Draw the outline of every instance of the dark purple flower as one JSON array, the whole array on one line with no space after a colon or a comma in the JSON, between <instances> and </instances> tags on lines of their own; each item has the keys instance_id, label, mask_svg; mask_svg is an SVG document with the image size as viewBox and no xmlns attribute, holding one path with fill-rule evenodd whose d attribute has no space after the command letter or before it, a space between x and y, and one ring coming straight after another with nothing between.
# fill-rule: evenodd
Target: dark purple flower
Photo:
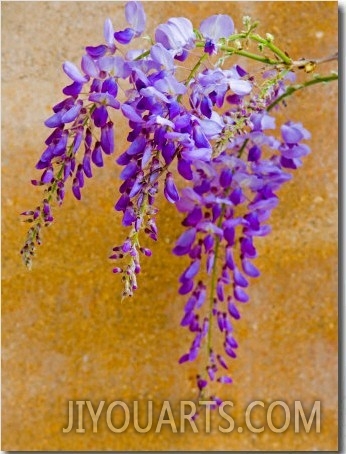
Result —
<instances>
[{"instance_id":1,"label":"dark purple flower","mask_svg":"<svg viewBox=\"0 0 346 454\"><path fill-rule=\"evenodd\" d=\"M103 56L107 51L107 46L105 45L100 45L96 46L87 46L85 49L88 55L94 59L97 59Z\"/></svg>"},{"instance_id":2,"label":"dark purple flower","mask_svg":"<svg viewBox=\"0 0 346 454\"><path fill-rule=\"evenodd\" d=\"M100 140L101 146L106 155L107 154L112 154L114 150L114 127L113 122L109 121L102 129L101 127L101 136Z\"/></svg>"},{"instance_id":3,"label":"dark purple flower","mask_svg":"<svg viewBox=\"0 0 346 454\"><path fill-rule=\"evenodd\" d=\"M131 28L126 28L126 29L114 33L114 37L119 43L124 45L129 43L133 38L135 35L135 30Z\"/></svg>"},{"instance_id":4,"label":"dark purple flower","mask_svg":"<svg viewBox=\"0 0 346 454\"><path fill-rule=\"evenodd\" d=\"M101 167L103 166L103 163L102 150L100 142L96 142L95 145L94 149L93 149L91 157L92 161L96 166Z\"/></svg>"}]
</instances>

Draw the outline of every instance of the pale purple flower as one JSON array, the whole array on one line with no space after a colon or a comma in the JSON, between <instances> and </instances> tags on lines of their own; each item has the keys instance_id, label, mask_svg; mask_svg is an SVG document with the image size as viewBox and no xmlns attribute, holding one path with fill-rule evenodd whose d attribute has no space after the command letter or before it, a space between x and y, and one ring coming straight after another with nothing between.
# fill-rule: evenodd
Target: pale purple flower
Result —
<instances>
[{"instance_id":1,"label":"pale purple flower","mask_svg":"<svg viewBox=\"0 0 346 454\"><path fill-rule=\"evenodd\" d=\"M217 52L217 44L221 38L226 38L233 34L234 30L234 24L232 19L227 15L220 15L214 15L204 20L201 24L199 29L202 34L204 38L206 38L205 50L208 54L212 54Z\"/></svg>"},{"instance_id":2,"label":"pale purple flower","mask_svg":"<svg viewBox=\"0 0 346 454\"><path fill-rule=\"evenodd\" d=\"M78 68L72 63L68 61L66 61L63 65L63 69L66 74L75 82L80 83L84 83L88 82L89 78L88 76L84 75L82 75Z\"/></svg>"},{"instance_id":3,"label":"pale purple flower","mask_svg":"<svg viewBox=\"0 0 346 454\"><path fill-rule=\"evenodd\" d=\"M183 54L184 50L189 50L194 47L195 37L192 24L189 20L183 17L177 18L172 18L166 23L158 26L155 31L155 39L157 43L161 43L166 50L171 50L174 56L178 56Z\"/></svg>"}]
</instances>

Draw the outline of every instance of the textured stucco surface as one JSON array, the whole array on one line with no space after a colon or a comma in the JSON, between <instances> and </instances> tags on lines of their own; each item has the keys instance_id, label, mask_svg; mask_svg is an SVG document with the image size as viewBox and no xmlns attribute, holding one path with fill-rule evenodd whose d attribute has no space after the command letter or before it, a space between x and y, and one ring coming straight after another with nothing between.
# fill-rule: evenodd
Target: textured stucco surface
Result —
<instances>
[{"instance_id":1,"label":"textured stucco surface","mask_svg":"<svg viewBox=\"0 0 346 454\"><path fill-rule=\"evenodd\" d=\"M97 171L83 192L83 200L79 204L70 195L62 208L55 211L57 222L44 233L44 241L31 272L25 270L18 252L25 237L26 225L20 223L18 213L36 205L41 193L30 185L30 179L37 176L33 166L42 150L46 132L41 123L50 115L50 106L61 100L60 89L67 82L60 65L66 59L78 63L84 46L101 42L103 21L108 16L120 27L124 26L121 2L2 2L2 212L2 450L336 450L337 441L337 84L312 87L295 95L277 121L290 118L302 121L312 134L311 147L313 151L304 161L304 165L280 193L281 201L272 218L273 234L257 242L260 256L256 262L262 272L261 279L252 282L250 303L241 308L242 319L236 324L236 336L240 345L238 358L232 363L233 385L224 391L223 397L234 402L233 417L241 422L244 409L250 401L285 401L292 408L294 401L299 399L308 409L316 399L322 402L321 433L294 433L292 424L285 433L277 434L267 430L260 434L242 433L222 434L216 430L210 434L172 434L167 426L161 433L138 434L130 429L121 435L110 432L102 421L98 433L93 434L88 421L86 434L61 433L67 422L67 401L73 400L145 402L151 398L160 409L162 401L169 400L176 409L180 400L194 398L194 366L178 366L177 361L191 339L179 326L184 299L177 296L177 278L182 268L180 259L171 255L172 245L180 230L180 221L173 208L161 202L162 211L159 217L160 241L153 246L153 257L146 261L137 297L121 304L119 297L121 287L107 260L111 247L121 242L125 233L120 227L120 216L112 210L117 195L118 173L113 157L108 158L106 168ZM208 15L222 12L230 14L239 28L244 13L261 21L261 32L273 32L280 45L294 57L321 57L334 53L337 47L337 3L330 2L149 2L146 6L150 30L171 16L190 15L195 25ZM125 145L124 125L119 123L117 135L117 155ZM259 412L255 423L261 425L263 413ZM336 64L321 67L326 72Z\"/></svg>"}]
</instances>

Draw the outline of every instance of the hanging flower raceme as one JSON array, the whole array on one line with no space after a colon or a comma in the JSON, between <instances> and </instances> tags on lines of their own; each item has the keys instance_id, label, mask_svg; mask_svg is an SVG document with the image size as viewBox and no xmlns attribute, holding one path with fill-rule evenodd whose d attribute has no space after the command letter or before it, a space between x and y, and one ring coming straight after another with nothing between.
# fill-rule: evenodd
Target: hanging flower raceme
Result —
<instances>
[{"instance_id":1,"label":"hanging flower raceme","mask_svg":"<svg viewBox=\"0 0 346 454\"><path fill-rule=\"evenodd\" d=\"M269 220L272 211L279 203L278 189L291 178L291 171L302 165L302 158L311 151L304 141L310 138L310 134L299 122L289 121L277 127L274 113L283 99L305 85L293 86L295 70L299 66L274 44L271 36L263 38L252 33L256 25L245 19L245 30L236 33L233 20L223 13L204 19L197 30L188 18L175 17L157 26L151 40L141 38L145 31L146 18L142 3L132 0L125 5L126 28L115 31L111 19L104 21L104 43L86 46L79 67L71 62L64 62L63 71L70 80L62 91L65 98L53 107L53 113L44 123L50 131L43 151L35 166L42 174L32 181L33 185L45 188L42 203L34 209L22 212L30 226L25 243L21 251L24 263L30 268L37 244L42 244L42 229L53 222L53 209L56 204L61 205L69 189L77 200L81 200L88 179L96 176L98 169L104 166L115 151L119 116L129 125L126 150L117 150L115 161L120 168L118 193L114 208L121 216L122 227L127 230L121 243L114 246L110 256L115 274L121 275L123 285L122 298L131 297L138 288L142 257L150 257L152 252L146 243L159 240L157 199L161 196L184 215L181 232L172 251L183 263L177 290L186 300L180 324L191 332L191 343L177 362L196 362L196 383L200 396L209 395L217 407L222 401L212 393L215 382L228 385L233 381L231 365L237 354L238 345L235 321L241 318L242 306L250 301L249 285L252 278L259 277L260 273L255 263L259 238L270 234ZM261 63L259 74L249 74L238 57L250 58ZM262 47L258 55L246 50L252 40ZM334 77L315 79L314 83L333 80ZM178 62L185 61L185 72L178 69Z\"/></svg>"}]
</instances>

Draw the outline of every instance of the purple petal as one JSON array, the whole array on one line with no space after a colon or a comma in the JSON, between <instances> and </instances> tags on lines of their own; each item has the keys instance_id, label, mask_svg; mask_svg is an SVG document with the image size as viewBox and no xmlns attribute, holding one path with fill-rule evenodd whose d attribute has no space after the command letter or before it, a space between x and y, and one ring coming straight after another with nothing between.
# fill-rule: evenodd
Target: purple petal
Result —
<instances>
[{"instance_id":1,"label":"purple petal","mask_svg":"<svg viewBox=\"0 0 346 454\"><path fill-rule=\"evenodd\" d=\"M238 348L238 344L234 338L232 336L228 335L225 340L226 340L226 343L232 348Z\"/></svg>"},{"instance_id":2,"label":"purple petal","mask_svg":"<svg viewBox=\"0 0 346 454\"><path fill-rule=\"evenodd\" d=\"M230 270L233 270L235 267L233 255L231 246L226 248L226 253L225 260L226 264Z\"/></svg>"},{"instance_id":3,"label":"purple petal","mask_svg":"<svg viewBox=\"0 0 346 454\"><path fill-rule=\"evenodd\" d=\"M146 23L146 16L141 2L137 1L131 1L126 4L125 9L125 16L127 21L135 31L137 36L141 35L145 29Z\"/></svg>"},{"instance_id":4,"label":"purple petal","mask_svg":"<svg viewBox=\"0 0 346 454\"><path fill-rule=\"evenodd\" d=\"M188 215L184 220L182 224L185 226L196 226L201 220L203 216L202 211L200 207L196 206Z\"/></svg>"},{"instance_id":5,"label":"purple petal","mask_svg":"<svg viewBox=\"0 0 346 454\"><path fill-rule=\"evenodd\" d=\"M192 312L186 312L184 315L183 319L181 321L180 325L183 326L188 326L190 324L194 317L194 313Z\"/></svg>"},{"instance_id":6,"label":"purple petal","mask_svg":"<svg viewBox=\"0 0 346 454\"><path fill-rule=\"evenodd\" d=\"M257 161L261 158L261 149L255 145L256 146L251 147L248 154L248 161L252 162Z\"/></svg>"},{"instance_id":7,"label":"purple petal","mask_svg":"<svg viewBox=\"0 0 346 454\"><path fill-rule=\"evenodd\" d=\"M125 211L123 216L122 223L123 226L127 227L131 226L136 219L136 215L132 206L128 206Z\"/></svg>"},{"instance_id":8,"label":"purple petal","mask_svg":"<svg viewBox=\"0 0 346 454\"><path fill-rule=\"evenodd\" d=\"M230 299L228 302L228 311L231 316L232 317L237 320L240 319L240 314L237 308L234 303L230 302L232 301Z\"/></svg>"},{"instance_id":9,"label":"purple petal","mask_svg":"<svg viewBox=\"0 0 346 454\"><path fill-rule=\"evenodd\" d=\"M88 54L84 54L82 58L81 65L83 72L89 76L95 78L99 76L99 69L96 64L92 57Z\"/></svg>"},{"instance_id":10,"label":"purple petal","mask_svg":"<svg viewBox=\"0 0 346 454\"><path fill-rule=\"evenodd\" d=\"M179 294L184 295L190 292L193 288L193 280L187 280L186 279L179 289Z\"/></svg>"},{"instance_id":11,"label":"purple petal","mask_svg":"<svg viewBox=\"0 0 346 454\"><path fill-rule=\"evenodd\" d=\"M199 160L208 162L211 160L212 154L212 148L197 148L191 149L185 148L181 155L183 159L189 162L194 162L192 161Z\"/></svg>"},{"instance_id":12,"label":"purple petal","mask_svg":"<svg viewBox=\"0 0 346 454\"><path fill-rule=\"evenodd\" d=\"M231 384L233 381L230 377L226 376L222 376L218 378L217 381L224 384Z\"/></svg>"},{"instance_id":13,"label":"purple petal","mask_svg":"<svg viewBox=\"0 0 346 454\"><path fill-rule=\"evenodd\" d=\"M197 384L197 385L199 389L200 390L201 390L207 386L208 382L206 380L202 379L198 379Z\"/></svg>"},{"instance_id":14,"label":"purple petal","mask_svg":"<svg viewBox=\"0 0 346 454\"><path fill-rule=\"evenodd\" d=\"M215 255L213 251L212 250L208 252L206 266L207 274L210 274L212 271L214 264L215 259Z\"/></svg>"},{"instance_id":15,"label":"purple petal","mask_svg":"<svg viewBox=\"0 0 346 454\"><path fill-rule=\"evenodd\" d=\"M125 211L130 202L130 199L128 195L127 194L123 194L119 199L114 207L116 211Z\"/></svg>"},{"instance_id":16,"label":"purple petal","mask_svg":"<svg viewBox=\"0 0 346 454\"><path fill-rule=\"evenodd\" d=\"M131 161L122 171L120 175L120 179L122 180L126 180L129 178L133 177L139 170L139 169L136 162Z\"/></svg>"},{"instance_id":17,"label":"purple petal","mask_svg":"<svg viewBox=\"0 0 346 454\"><path fill-rule=\"evenodd\" d=\"M141 117L136 111L133 107L127 104L122 104L121 109L121 110L125 117L134 122L139 123L143 123L143 119Z\"/></svg>"},{"instance_id":18,"label":"purple petal","mask_svg":"<svg viewBox=\"0 0 346 454\"><path fill-rule=\"evenodd\" d=\"M140 135L134 140L126 151L127 155L132 156L137 155L143 153L144 150L147 142L146 141L145 137L142 135Z\"/></svg>"},{"instance_id":19,"label":"purple petal","mask_svg":"<svg viewBox=\"0 0 346 454\"><path fill-rule=\"evenodd\" d=\"M285 142L289 144L293 144L297 143L301 140L303 139L303 135L301 131L299 129L292 127L294 126L289 126L285 124L281 126L281 133L283 138Z\"/></svg>"},{"instance_id":20,"label":"purple petal","mask_svg":"<svg viewBox=\"0 0 346 454\"><path fill-rule=\"evenodd\" d=\"M250 118L253 125L253 131L260 131L268 129L275 129L275 118L272 117L266 113L255 113L257 114L252 114Z\"/></svg>"},{"instance_id":21,"label":"purple petal","mask_svg":"<svg viewBox=\"0 0 346 454\"><path fill-rule=\"evenodd\" d=\"M310 153L310 149L307 145L303 144L299 144L301 145L296 145L290 146L280 147L280 150L282 154L285 158L291 159L298 158L305 156Z\"/></svg>"},{"instance_id":22,"label":"purple petal","mask_svg":"<svg viewBox=\"0 0 346 454\"><path fill-rule=\"evenodd\" d=\"M81 74L78 68L72 63L68 61L66 61L63 65L63 70L74 82L83 83L87 82L90 79L86 76Z\"/></svg>"},{"instance_id":23,"label":"purple petal","mask_svg":"<svg viewBox=\"0 0 346 454\"><path fill-rule=\"evenodd\" d=\"M218 14L220 15L214 15L204 20L201 24L199 29L203 36L212 40L217 43L220 38L226 38L233 34L234 30L234 24L232 19L228 15L224 15Z\"/></svg>"},{"instance_id":24,"label":"purple petal","mask_svg":"<svg viewBox=\"0 0 346 454\"><path fill-rule=\"evenodd\" d=\"M179 194L175 185L174 180L172 174L168 172L165 180L164 193L164 194L166 198L170 203L174 203L178 201L179 199Z\"/></svg>"},{"instance_id":25,"label":"purple petal","mask_svg":"<svg viewBox=\"0 0 346 454\"><path fill-rule=\"evenodd\" d=\"M127 44L132 40L135 35L136 34L134 29L130 28L125 28L127 29L117 32L114 33L114 38L121 44Z\"/></svg>"},{"instance_id":26,"label":"purple petal","mask_svg":"<svg viewBox=\"0 0 346 454\"><path fill-rule=\"evenodd\" d=\"M242 198L242 189L240 188L236 188L231 194L229 198L231 202L235 205L237 205L241 202Z\"/></svg>"},{"instance_id":27,"label":"purple petal","mask_svg":"<svg viewBox=\"0 0 346 454\"><path fill-rule=\"evenodd\" d=\"M160 43L158 43L153 46L152 47L150 51L150 55L153 60L154 61L165 67L166 69L171 70L175 68L174 60L172 54Z\"/></svg>"},{"instance_id":28,"label":"purple petal","mask_svg":"<svg viewBox=\"0 0 346 454\"><path fill-rule=\"evenodd\" d=\"M54 177L54 174L52 168L47 168L43 173L41 177L41 182L47 184L45 183L50 183Z\"/></svg>"},{"instance_id":29,"label":"purple petal","mask_svg":"<svg viewBox=\"0 0 346 454\"><path fill-rule=\"evenodd\" d=\"M195 228L191 228L187 230L179 237L179 238L176 243L176 245L173 250L173 253L178 256L187 254L189 251L196 237L196 230Z\"/></svg>"},{"instance_id":30,"label":"purple petal","mask_svg":"<svg viewBox=\"0 0 346 454\"><path fill-rule=\"evenodd\" d=\"M237 79L230 79L229 81L229 85L232 91L236 94L240 96L244 96L250 93L252 89L252 84L248 81Z\"/></svg>"},{"instance_id":31,"label":"purple petal","mask_svg":"<svg viewBox=\"0 0 346 454\"><path fill-rule=\"evenodd\" d=\"M89 56L95 59L97 59L103 56L107 51L107 46L105 45L100 45L96 46L87 46L85 49Z\"/></svg>"},{"instance_id":32,"label":"purple petal","mask_svg":"<svg viewBox=\"0 0 346 454\"><path fill-rule=\"evenodd\" d=\"M128 63L122 57L118 56L104 56L98 61L98 65L100 69L109 73L113 73L115 77L119 77L124 79L128 77L131 73L131 69Z\"/></svg>"},{"instance_id":33,"label":"purple petal","mask_svg":"<svg viewBox=\"0 0 346 454\"><path fill-rule=\"evenodd\" d=\"M196 302L196 298L193 294L188 300L184 308L185 313L186 312L190 312L194 309Z\"/></svg>"},{"instance_id":34,"label":"purple petal","mask_svg":"<svg viewBox=\"0 0 346 454\"><path fill-rule=\"evenodd\" d=\"M73 151L75 154L78 150L82 142L83 138L83 127L81 127L77 129L76 132L73 142Z\"/></svg>"},{"instance_id":35,"label":"purple petal","mask_svg":"<svg viewBox=\"0 0 346 454\"><path fill-rule=\"evenodd\" d=\"M194 277L195 277L199 270L200 266L200 260L195 260L197 261L192 262L190 266L187 269L184 274L184 277L187 279L191 279Z\"/></svg>"},{"instance_id":36,"label":"purple petal","mask_svg":"<svg viewBox=\"0 0 346 454\"><path fill-rule=\"evenodd\" d=\"M81 199L81 195L80 188L78 182L79 181L75 178L73 181L72 190L73 194L77 200L79 200Z\"/></svg>"},{"instance_id":37,"label":"purple petal","mask_svg":"<svg viewBox=\"0 0 346 454\"><path fill-rule=\"evenodd\" d=\"M227 245L233 246L232 245L234 244L235 234L235 229L232 227L226 227L223 232L223 235L226 241L227 241Z\"/></svg>"},{"instance_id":38,"label":"purple petal","mask_svg":"<svg viewBox=\"0 0 346 454\"><path fill-rule=\"evenodd\" d=\"M101 138L100 140L103 151L108 155L113 153L114 149L114 127L113 122L108 122L101 130Z\"/></svg>"},{"instance_id":39,"label":"purple petal","mask_svg":"<svg viewBox=\"0 0 346 454\"><path fill-rule=\"evenodd\" d=\"M178 171L181 176L187 180L192 180L193 178L193 174L192 172L190 163L184 159L183 160L182 158L178 160Z\"/></svg>"},{"instance_id":40,"label":"purple petal","mask_svg":"<svg viewBox=\"0 0 346 454\"><path fill-rule=\"evenodd\" d=\"M207 138L201 126L196 124L193 128L193 134L192 134L195 144L197 148L206 148L210 149L211 147L210 143Z\"/></svg>"},{"instance_id":41,"label":"purple petal","mask_svg":"<svg viewBox=\"0 0 346 454\"><path fill-rule=\"evenodd\" d=\"M228 188L230 185L232 181L232 178L233 174L231 169L225 168L227 169L223 169L220 175L219 182L220 180L220 185L225 188Z\"/></svg>"},{"instance_id":42,"label":"purple petal","mask_svg":"<svg viewBox=\"0 0 346 454\"><path fill-rule=\"evenodd\" d=\"M59 112L54 114L50 117L44 122L45 126L49 127L50 128L55 128L63 125L62 116L63 116L63 112L61 111Z\"/></svg>"},{"instance_id":43,"label":"purple petal","mask_svg":"<svg viewBox=\"0 0 346 454\"><path fill-rule=\"evenodd\" d=\"M224 289L223 282L220 280L218 280L216 289L217 295L218 300L222 302L223 300L224 302Z\"/></svg>"},{"instance_id":44,"label":"purple petal","mask_svg":"<svg viewBox=\"0 0 346 454\"><path fill-rule=\"evenodd\" d=\"M248 276L253 277L258 277L260 274L259 270L248 260L244 259L242 261L242 266L243 270Z\"/></svg>"},{"instance_id":45,"label":"purple petal","mask_svg":"<svg viewBox=\"0 0 346 454\"><path fill-rule=\"evenodd\" d=\"M246 287L248 286L248 282L245 278L240 272L238 269L239 268L235 268L233 272L234 274L234 280L235 284L241 287Z\"/></svg>"},{"instance_id":46,"label":"purple petal","mask_svg":"<svg viewBox=\"0 0 346 454\"><path fill-rule=\"evenodd\" d=\"M185 354L183 355L182 355L178 362L180 363L178 364L181 364L190 360L190 356L189 354Z\"/></svg>"},{"instance_id":47,"label":"purple petal","mask_svg":"<svg viewBox=\"0 0 346 454\"><path fill-rule=\"evenodd\" d=\"M90 151L89 153L85 153L83 160L83 168L85 175L89 178L93 177L92 176L92 173L90 159Z\"/></svg>"},{"instance_id":48,"label":"purple petal","mask_svg":"<svg viewBox=\"0 0 346 454\"><path fill-rule=\"evenodd\" d=\"M175 50L178 55L185 50L182 48L192 48L194 44L195 37L192 24L189 20L183 17L177 18L171 18L167 23L159 25L155 31L155 41L162 44L166 49L170 49Z\"/></svg>"},{"instance_id":49,"label":"purple petal","mask_svg":"<svg viewBox=\"0 0 346 454\"><path fill-rule=\"evenodd\" d=\"M114 45L114 29L111 20L108 18L107 18L104 23L104 37L107 44L111 47Z\"/></svg>"},{"instance_id":50,"label":"purple petal","mask_svg":"<svg viewBox=\"0 0 346 454\"><path fill-rule=\"evenodd\" d=\"M75 105L66 112L61 116L61 121L64 123L68 123L73 121L77 118L82 107L82 103L78 103Z\"/></svg>"},{"instance_id":51,"label":"purple petal","mask_svg":"<svg viewBox=\"0 0 346 454\"><path fill-rule=\"evenodd\" d=\"M83 86L83 83L75 82L73 82L73 83L67 86L62 90L65 95L71 96L75 96L79 95L82 90Z\"/></svg>"},{"instance_id":52,"label":"purple petal","mask_svg":"<svg viewBox=\"0 0 346 454\"><path fill-rule=\"evenodd\" d=\"M106 91L114 97L116 97L118 92L118 86L114 78L112 77L109 78L103 81L101 91L105 93Z\"/></svg>"},{"instance_id":53,"label":"purple petal","mask_svg":"<svg viewBox=\"0 0 346 454\"><path fill-rule=\"evenodd\" d=\"M120 109L120 103L114 96L109 93L105 93L101 92L102 93L93 93L89 96L89 100L95 102L96 102L110 106L116 109Z\"/></svg>"},{"instance_id":54,"label":"purple petal","mask_svg":"<svg viewBox=\"0 0 346 454\"><path fill-rule=\"evenodd\" d=\"M256 257L257 254L251 238L241 238L240 241L241 246L241 250L242 254L246 257L252 258Z\"/></svg>"},{"instance_id":55,"label":"purple petal","mask_svg":"<svg viewBox=\"0 0 346 454\"><path fill-rule=\"evenodd\" d=\"M93 113L92 112L92 117L94 121L95 126L100 128L104 127L107 122L108 118L108 113L107 108L103 105L96 107Z\"/></svg>"},{"instance_id":56,"label":"purple petal","mask_svg":"<svg viewBox=\"0 0 346 454\"><path fill-rule=\"evenodd\" d=\"M235 287L234 290L234 296L236 300L240 302L244 302L244 303L248 301L249 300L249 296L245 293L245 291L238 287Z\"/></svg>"},{"instance_id":57,"label":"purple petal","mask_svg":"<svg viewBox=\"0 0 346 454\"><path fill-rule=\"evenodd\" d=\"M217 355L217 358L220 364L223 368L228 369L228 367L225 361L222 357L221 355Z\"/></svg>"}]
</instances>

